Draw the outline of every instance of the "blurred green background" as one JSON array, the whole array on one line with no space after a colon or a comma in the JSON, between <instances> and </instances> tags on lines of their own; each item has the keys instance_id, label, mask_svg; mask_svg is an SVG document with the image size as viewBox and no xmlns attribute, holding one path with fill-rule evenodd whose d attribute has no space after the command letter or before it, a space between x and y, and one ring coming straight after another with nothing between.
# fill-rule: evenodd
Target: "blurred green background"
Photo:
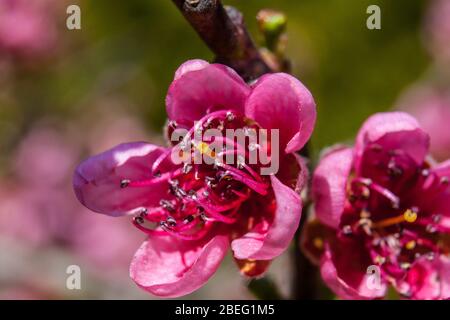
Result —
<instances>
[{"instance_id":1,"label":"blurred green background","mask_svg":"<svg viewBox=\"0 0 450 320\"><path fill-rule=\"evenodd\" d=\"M48 119L79 134L98 125L102 132L106 132L104 119L109 112L120 117L125 113L145 128L147 137L154 142L161 141L161 131L166 119L164 98L176 68L187 59L197 58L212 60L213 55L190 27L170 0L132 0L122 1L100 0L53 0L55 11L51 17L57 25L57 50L45 58L30 56L25 59L0 54L0 176L14 181L12 170L17 146L38 122ZM431 62L421 42L422 19L428 1L414 0L363 0L355 1L333 0L226 0L225 4L234 6L243 12L249 29L257 42L261 40L255 17L260 9L271 8L285 12L288 17L288 41L287 55L292 62L293 72L313 93L318 107L318 122L311 142L312 154L316 160L321 148L352 138L363 121L372 113L390 109L401 92L425 73ZM228 263L205 290L191 297L209 298L249 297L247 293L233 296L233 279L222 292L223 280L237 278L237 270ZM81 30L70 31L65 27L66 7L70 4L78 4L81 9ZM374 4L381 7L382 30L368 30L366 26L367 7ZM291 286L285 271L289 262L283 257L274 268L282 287ZM90 297L137 297L132 294L114 295L119 289L108 295L93 293ZM73 160L74 164L92 151L85 147L82 153ZM111 121L108 133L117 130ZM103 112L96 110L101 103ZM115 104L121 105L119 114ZM66 183L70 189L70 178ZM139 297L149 297L142 293Z\"/></svg>"},{"instance_id":2,"label":"blurred green background","mask_svg":"<svg viewBox=\"0 0 450 320\"><path fill-rule=\"evenodd\" d=\"M97 95L111 95L124 97L133 103L131 112L138 114L150 130L159 131L165 122L164 97L177 66L187 59L200 58L211 60L213 56L169 0L132 0L128 1L87 0L69 2L79 4L82 11L82 30L68 31L61 25L61 40L66 44L66 51L49 63L32 70L21 70L10 84L15 100L1 102L0 120L3 125L0 134L2 150L10 150L23 132L38 118L49 115L71 119L75 114L88 112ZM247 24L255 39L259 39L255 17L260 8L274 8L288 14L288 55L293 64L293 73L303 81L312 92L318 105L318 122L313 138L314 154L323 147L352 136L366 117L374 112L390 108L401 90L420 76L429 62L420 40L420 27L425 1L363 0L351 2L340 0L245 0L229 0L226 4L236 6L244 13ZM368 30L366 26L366 8L372 4L380 5L382 12L382 30ZM64 18L65 12L63 7L59 14Z\"/></svg>"}]
</instances>

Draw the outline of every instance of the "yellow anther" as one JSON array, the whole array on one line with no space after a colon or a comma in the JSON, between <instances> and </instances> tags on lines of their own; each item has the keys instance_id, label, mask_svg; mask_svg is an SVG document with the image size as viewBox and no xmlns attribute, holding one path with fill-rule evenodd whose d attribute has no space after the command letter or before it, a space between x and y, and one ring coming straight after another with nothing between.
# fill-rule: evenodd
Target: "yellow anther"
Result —
<instances>
[{"instance_id":1,"label":"yellow anther","mask_svg":"<svg viewBox=\"0 0 450 320\"><path fill-rule=\"evenodd\" d=\"M318 237L314 238L313 242L314 246L318 249L322 249L324 245L324 243L322 239Z\"/></svg>"},{"instance_id":2,"label":"yellow anther","mask_svg":"<svg viewBox=\"0 0 450 320\"><path fill-rule=\"evenodd\" d=\"M412 209L407 209L404 213L404 220L410 223L412 223L416 221L417 219L417 213L411 210Z\"/></svg>"},{"instance_id":3,"label":"yellow anther","mask_svg":"<svg viewBox=\"0 0 450 320\"><path fill-rule=\"evenodd\" d=\"M412 240L410 241L405 244L405 248L409 250L413 250L414 249L416 245L416 241Z\"/></svg>"},{"instance_id":4,"label":"yellow anther","mask_svg":"<svg viewBox=\"0 0 450 320\"><path fill-rule=\"evenodd\" d=\"M199 150L201 154L205 154L212 158L216 157L215 156L215 151L211 150L208 144L204 142L200 142L196 144L197 151L198 150Z\"/></svg>"},{"instance_id":5,"label":"yellow anther","mask_svg":"<svg viewBox=\"0 0 450 320\"><path fill-rule=\"evenodd\" d=\"M245 262L240 269L242 273L247 274L245 273L250 273L256 266L256 261L254 260L250 260L250 259L246 261Z\"/></svg>"}]
</instances>

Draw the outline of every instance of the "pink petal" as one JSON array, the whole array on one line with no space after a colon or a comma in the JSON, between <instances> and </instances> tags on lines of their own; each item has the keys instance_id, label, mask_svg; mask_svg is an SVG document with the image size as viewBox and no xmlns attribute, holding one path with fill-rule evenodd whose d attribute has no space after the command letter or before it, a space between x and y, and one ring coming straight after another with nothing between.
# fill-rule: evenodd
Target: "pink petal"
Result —
<instances>
[{"instance_id":1,"label":"pink petal","mask_svg":"<svg viewBox=\"0 0 450 320\"><path fill-rule=\"evenodd\" d=\"M73 179L73 186L77 197L81 203L90 209L97 212L113 216L121 216L132 212L139 208L145 207L149 207L157 205L167 192L167 181L159 181L148 187L134 187L120 188L120 182L124 179L128 179L132 181L154 179L151 170L152 163L164 152L164 148L141 142L133 142L119 145L110 150L90 158L81 163L76 170Z\"/></svg>"},{"instance_id":2,"label":"pink petal","mask_svg":"<svg viewBox=\"0 0 450 320\"><path fill-rule=\"evenodd\" d=\"M210 65L207 61L199 59L193 59L185 62L177 69L174 76L174 80L178 80L182 76L188 72L201 70L205 68Z\"/></svg>"},{"instance_id":3,"label":"pink petal","mask_svg":"<svg viewBox=\"0 0 450 320\"><path fill-rule=\"evenodd\" d=\"M357 241L350 239L346 239L342 241L337 240L327 246L321 260L320 272L323 279L328 286L340 297L344 299L371 299L380 298L384 296L387 288L386 284L380 279L378 288L367 286L370 280L367 269L371 263L364 246Z\"/></svg>"},{"instance_id":4,"label":"pink petal","mask_svg":"<svg viewBox=\"0 0 450 320\"><path fill-rule=\"evenodd\" d=\"M217 235L210 239L204 239L200 241L188 241L182 240L169 236L158 236L148 238L138 250L135 255L130 267L130 276L140 287L155 295L163 297L177 297L186 295L196 290L206 283L209 278L213 275L218 268L226 253L229 246L229 240L227 236L223 235Z\"/></svg>"},{"instance_id":5,"label":"pink petal","mask_svg":"<svg viewBox=\"0 0 450 320\"><path fill-rule=\"evenodd\" d=\"M368 145L375 144L380 146L386 150L401 150L411 157L417 164L421 164L428 152L429 146L429 137L420 127L416 119L404 112L388 112L384 113L378 113L368 118L365 122L357 135L355 147L355 169L359 171L360 162L365 149Z\"/></svg>"},{"instance_id":6,"label":"pink petal","mask_svg":"<svg viewBox=\"0 0 450 320\"><path fill-rule=\"evenodd\" d=\"M198 120L209 112L224 109L235 110L243 114L244 110L245 101L250 91L250 89L242 79L231 69L223 65L217 64L208 64L204 61L198 60L193 60L185 63L178 69L175 75L175 79L170 86L166 99L166 108L170 120L179 121L188 120L193 121Z\"/></svg>"},{"instance_id":7,"label":"pink petal","mask_svg":"<svg viewBox=\"0 0 450 320\"><path fill-rule=\"evenodd\" d=\"M353 160L353 148L343 147L330 152L321 159L318 166L314 172L312 184L312 193L315 205L315 210L317 218L326 225L333 228L338 228L343 211L346 199L346 189L347 181L351 171Z\"/></svg>"},{"instance_id":8,"label":"pink petal","mask_svg":"<svg viewBox=\"0 0 450 320\"><path fill-rule=\"evenodd\" d=\"M426 257L423 257L414 263L408 273L405 279L400 286L409 291L412 299L426 300L445 299L450 299L450 258L441 255L430 262Z\"/></svg>"},{"instance_id":9,"label":"pink petal","mask_svg":"<svg viewBox=\"0 0 450 320\"><path fill-rule=\"evenodd\" d=\"M279 73L266 75L260 78L254 86L246 104L245 110L247 117L255 120L263 127L269 129L280 129L280 149L288 153L296 151L302 148L309 139L312 133L315 124L316 116L316 111L314 99L308 89L299 81L295 78L287 74Z\"/></svg>"},{"instance_id":10,"label":"pink petal","mask_svg":"<svg viewBox=\"0 0 450 320\"><path fill-rule=\"evenodd\" d=\"M271 176L272 187L274 191L276 203L276 207L274 219L267 231L262 231L261 226L257 225L254 229L241 237L233 240L231 245L235 258L240 259L265 260L270 260L278 256L286 250L298 227L301 218L302 204L300 196L293 190L280 182L277 177Z\"/></svg>"}]
</instances>

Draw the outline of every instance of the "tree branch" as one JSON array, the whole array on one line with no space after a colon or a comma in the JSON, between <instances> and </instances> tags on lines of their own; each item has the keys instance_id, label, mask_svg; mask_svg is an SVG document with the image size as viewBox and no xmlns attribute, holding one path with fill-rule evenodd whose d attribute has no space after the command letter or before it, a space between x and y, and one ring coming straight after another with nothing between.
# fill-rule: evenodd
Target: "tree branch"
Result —
<instances>
[{"instance_id":1,"label":"tree branch","mask_svg":"<svg viewBox=\"0 0 450 320\"><path fill-rule=\"evenodd\" d=\"M210 49L215 53L217 62L228 65L234 69L246 80L250 80L255 79L265 73L272 72L272 71L263 59L250 36L245 25L242 14L236 9L232 7L224 7L219 0L172 0L182 13L185 18L191 25Z\"/></svg>"}]
</instances>

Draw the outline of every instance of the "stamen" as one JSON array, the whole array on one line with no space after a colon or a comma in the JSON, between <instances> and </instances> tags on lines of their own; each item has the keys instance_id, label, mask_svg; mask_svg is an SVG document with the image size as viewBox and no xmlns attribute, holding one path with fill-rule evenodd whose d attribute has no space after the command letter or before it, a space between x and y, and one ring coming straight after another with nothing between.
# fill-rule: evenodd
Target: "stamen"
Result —
<instances>
[{"instance_id":1,"label":"stamen","mask_svg":"<svg viewBox=\"0 0 450 320\"><path fill-rule=\"evenodd\" d=\"M124 179L120 181L120 188L122 188L122 189L127 187L128 185L129 187L130 181L129 179Z\"/></svg>"},{"instance_id":2,"label":"stamen","mask_svg":"<svg viewBox=\"0 0 450 320\"><path fill-rule=\"evenodd\" d=\"M416 241L412 240L410 241L405 244L405 248L408 250L413 250L416 246Z\"/></svg>"},{"instance_id":3,"label":"stamen","mask_svg":"<svg viewBox=\"0 0 450 320\"><path fill-rule=\"evenodd\" d=\"M373 182L371 179L363 178L358 178L354 180L354 182L362 185L374 191L388 199L392 204L392 207L395 209L399 208L400 204L400 199L396 195L386 188ZM363 189L363 195L367 196L365 198L369 197L370 193L369 193ZM366 193L368 194L364 194L364 190Z\"/></svg>"},{"instance_id":4,"label":"stamen","mask_svg":"<svg viewBox=\"0 0 450 320\"><path fill-rule=\"evenodd\" d=\"M408 209L401 215L389 218L379 221L373 223L373 228L381 228L388 227L394 225L399 224L406 221L406 222L413 223L417 220L417 212L414 211L410 209Z\"/></svg>"}]
</instances>

